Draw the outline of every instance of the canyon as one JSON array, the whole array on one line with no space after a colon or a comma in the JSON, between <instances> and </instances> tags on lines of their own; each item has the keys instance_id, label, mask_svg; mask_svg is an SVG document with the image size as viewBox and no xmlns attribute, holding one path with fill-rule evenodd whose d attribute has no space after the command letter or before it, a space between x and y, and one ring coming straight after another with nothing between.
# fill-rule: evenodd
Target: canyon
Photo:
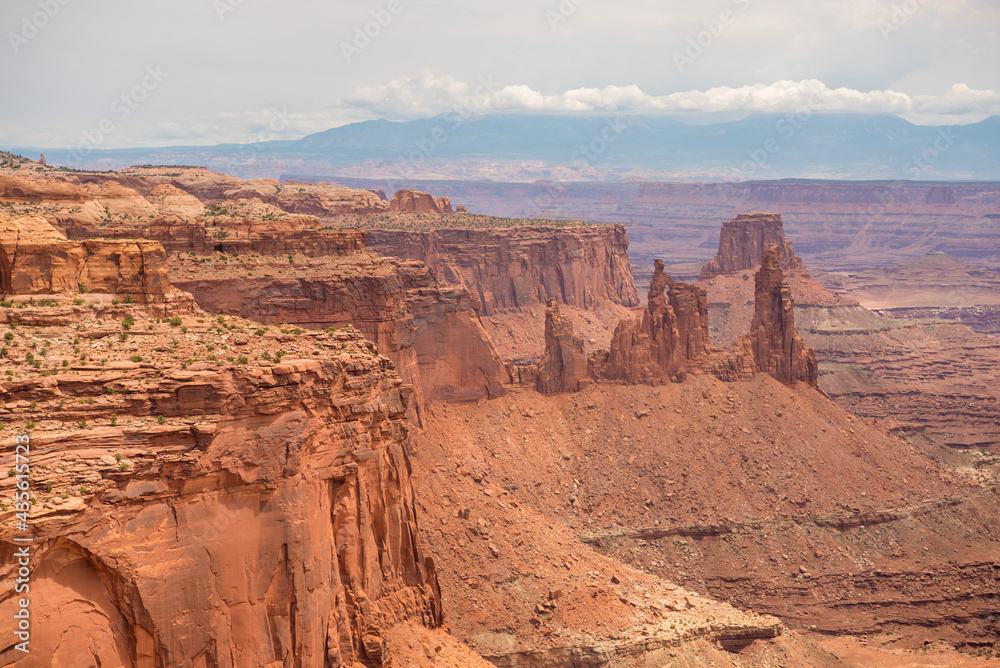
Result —
<instances>
[{"instance_id":1,"label":"canyon","mask_svg":"<svg viewBox=\"0 0 1000 668\"><path fill-rule=\"evenodd\" d=\"M9 157L0 171L0 246L6 339L0 390L7 434L28 433L32 443L33 598L39 665L211 666L464 665L528 666L783 665L993 665L998 612L997 456L994 451L996 341L954 322L882 318L851 298L874 268L852 268L835 293L813 279L783 230L783 216L750 208L722 224L717 256L703 267L671 272L684 247L646 245L649 292L639 299L628 225L512 219L461 211L450 202L475 199L407 186L392 196L339 184L240 179L199 168L137 166L117 172L65 172ZM11 564L14 506L0 512L0 547ZM13 567L5 566L0 609L14 610ZM4 636L0 665L22 665ZM17 476L1 471L0 490L12 495Z\"/></svg>"}]
</instances>

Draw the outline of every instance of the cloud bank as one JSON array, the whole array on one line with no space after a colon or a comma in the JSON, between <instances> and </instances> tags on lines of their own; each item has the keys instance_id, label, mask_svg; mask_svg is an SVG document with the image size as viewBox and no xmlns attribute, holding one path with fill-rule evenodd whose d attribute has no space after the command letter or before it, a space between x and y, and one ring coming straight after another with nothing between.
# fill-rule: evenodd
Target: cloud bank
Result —
<instances>
[{"instance_id":1,"label":"cloud bank","mask_svg":"<svg viewBox=\"0 0 1000 668\"><path fill-rule=\"evenodd\" d=\"M891 90L862 91L849 88L831 88L817 78L733 87L724 86L659 95L648 94L635 85L578 88L555 94L545 94L525 85L506 85L486 78L474 83L461 82L450 76L436 76L427 72L420 76L395 79L384 85L360 88L343 101L346 106L365 110L371 114L395 118L412 118L461 109L479 113L517 111L550 112L589 112L649 114L690 112L695 113L787 113L808 109L814 112L845 112L939 117L977 115L1000 114L1000 95L992 90L976 90L958 82L941 95L911 95Z\"/></svg>"}]
</instances>

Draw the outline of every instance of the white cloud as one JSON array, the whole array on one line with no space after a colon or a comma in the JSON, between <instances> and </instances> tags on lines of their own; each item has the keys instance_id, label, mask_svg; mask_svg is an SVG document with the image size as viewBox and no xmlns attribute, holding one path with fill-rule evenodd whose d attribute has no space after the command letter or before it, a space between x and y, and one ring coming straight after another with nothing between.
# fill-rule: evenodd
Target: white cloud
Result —
<instances>
[{"instance_id":1,"label":"white cloud","mask_svg":"<svg viewBox=\"0 0 1000 668\"><path fill-rule=\"evenodd\" d=\"M975 90L959 82L942 95L912 95L892 90L862 91L843 87L831 88L819 80L783 81L737 87L719 86L702 91L692 90L657 96L645 93L636 85L578 88L555 94L544 94L526 85L507 85L485 90L481 86L473 96L474 85L461 82L450 76L436 77L428 72L418 77L395 79L382 86L362 88L344 102L349 106L364 108L375 114L391 115L397 118L411 118L445 112L453 109L474 107L478 111L598 112L660 113L685 112L718 113L746 112L787 113L805 108L820 112L849 112L937 117L1000 114L1000 96L994 90Z\"/></svg>"}]
</instances>

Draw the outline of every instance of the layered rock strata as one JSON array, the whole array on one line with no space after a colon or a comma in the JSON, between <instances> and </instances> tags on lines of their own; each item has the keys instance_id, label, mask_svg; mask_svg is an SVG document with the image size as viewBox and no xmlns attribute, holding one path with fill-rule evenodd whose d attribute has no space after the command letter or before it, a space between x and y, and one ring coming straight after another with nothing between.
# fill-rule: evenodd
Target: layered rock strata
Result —
<instances>
[{"instance_id":1,"label":"layered rock strata","mask_svg":"<svg viewBox=\"0 0 1000 668\"><path fill-rule=\"evenodd\" d=\"M449 198L445 196L436 199L428 193L412 189L397 191L388 205L388 211L396 213L439 213L452 211L452 206Z\"/></svg>"},{"instance_id":2,"label":"layered rock strata","mask_svg":"<svg viewBox=\"0 0 1000 668\"><path fill-rule=\"evenodd\" d=\"M408 619L433 628L442 625L441 600L432 563L420 546L408 464L406 410L412 390L369 342L350 326L335 332L275 332L245 320L210 316L186 303L172 311L84 293L71 306L25 303L23 308L0 308L0 322L8 323L0 385L0 415L11 434L26 434L30 445L30 503L24 528L16 529L14 504L0 506L0 611L12 619L21 594L15 591L17 536L31 535L32 658L39 665L73 665L82 658L97 665L170 666L382 665L393 661L385 637L390 626ZM17 478L5 470L0 477L2 496L12 496ZM6 641L0 663L21 659ZM50 242L59 253L66 242L57 237Z\"/></svg>"},{"instance_id":3,"label":"layered rock strata","mask_svg":"<svg viewBox=\"0 0 1000 668\"><path fill-rule=\"evenodd\" d=\"M755 212L737 214L734 219L724 222L720 234L718 251L715 257L702 268L701 279L710 279L715 275L733 273L754 268L759 265L762 253L769 245L778 245L780 249L780 259L782 266L788 269L803 269L802 261L795 256L793 245L785 238L781 213Z\"/></svg>"},{"instance_id":4,"label":"layered rock strata","mask_svg":"<svg viewBox=\"0 0 1000 668\"><path fill-rule=\"evenodd\" d=\"M510 378L478 317L478 302L464 287L439 283L422 263L360 254L342 258L318 258L289 265L281 257L241 258L236 261L203 263L198 256L180 256L171 260L178 276L177 286L194 294L200 305L207 310L246 317L270 324L287 324L319 329L353 324L378 346L380 351L396 363L404 380L418 388L413 405L417 418L424 399L470 400L499 395Z\"/></svg>"},{"instance_id":5,"label":"layered rock strata","mask_svg":"<svg viewBox=\"0 0 1000 668\"><path fill-rule=\"evenodd\" d=\"M167 279L164 251L158 243L147 240L101 240L71 241L40 217L23 217L13 220L0 217L0 290L5 296L71 294L94 292L127 295L144 302L160 300L172 290Z\"/></svg>"},{"instance_id":6,"label":"layered rock strata","mask_svg":"<svg viewBox=\"0 0 1000 668\"><path fill-rule=\"evenodd\" d=\"M423 261L431 268L439 279L463 285L477 295L483 307L483 316L490 316L501 311L545 304L550 296L561 304L590 309L605 300L631 307L639 306L639 302L628 259L628 239L623 226L617 225L558 227L523 227L486 229L368 230L368 249L381 254Z\"/></svg>"}]
</instances>

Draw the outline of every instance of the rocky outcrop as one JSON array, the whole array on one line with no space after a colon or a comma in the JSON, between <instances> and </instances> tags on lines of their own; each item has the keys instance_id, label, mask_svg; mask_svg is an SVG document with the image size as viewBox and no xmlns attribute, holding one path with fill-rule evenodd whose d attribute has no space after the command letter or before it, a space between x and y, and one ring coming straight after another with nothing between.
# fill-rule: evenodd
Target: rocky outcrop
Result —
<instances>
[{"instance_id":1,"label":"rocky outcrop","mask_svg":"<svg viewBox=\"0 0 1000 668\"><path fill-rule=\"evenodd\" d=\"M127 294L140 301L161 297L171 291L166 272L164 251L160 244L147 240L102 240L70 241L40 217L23 217L16 220L0 218L0 290L6 295L44 295L88 293Z\"/></svg>"},{"instance_id":2,"label":"rocky outcrop","mask_svg":"<svg viewBox=\"0 0 1000 668\"><path fill-rule=\"evenodd\" d=\"M702 268L701 279L708 279L721 274L729 274L752 269L758 266L763 250L770 245L779 245L781 264L787 268L802 268L802 263L794 254L793 245L785 238L781 213L754 212L738 214L734 219L724 222L720 234L718 251L715 257Z\"/></svg>"},{"instance_id":3,"label":"rocky outcrop","mask_svg":"<svg viewBox=\"0 0 1000 668\"><path fill-rule=\"evenodd\" d=\"M14 375L0 382L0 416L14 434L30 430L31 493L37 500L30 508L31 656L36 665L218 666L379 665L392 661L385 632L405 618L433 628L442 624L441 601L433 565L421 547L410 480L405 413L410 390L357 332L251 335L254 323L229 319L225 331L204 314L184 319L184 330L153 321L139 306L130 308L143 327L105 351L101 365L76 360L79 345L125 330L101 324L92 313L67 325L40 324L48 360L74 360L59 373L38 372L21 354L33 332L14 330L21 344L6 362ZM0 614L12 619L20 595L14 591L16 560L15 506L4 505L0 517L0 552L3 556ZM0 484L4 497L12 497L17 479L4 471ZM205 343L229 358L204 359ZM20 657L7 644L0 664ZM128 361L131 347L142 362Z\"/></svg>"},{"instance_id":4,"label":"rocky outcrop","mask_svg":"<svg viewBox=\"0 0 1000 668\"><path fill-rule=\"evenodd\" d=\"M749 334L742 336L735 341L724 359L716 364L713 370L721 379L730 380L749 377L759 372L767 373L783 383L790 384L801 381L817 387L818 369L815 353L804 345L795 328L793 300L790 287L784 278L781 266L782 247L772 244L765 248L761 258L761 266L755 276L755 310Z\"/></svg>"},{"instance_id":5,"label":"rocky outcrop","mask_svg":"<svg viewBox=\"0 0 1000 668\"><path fill-rule=\"evenodd\" d=\"M161 184L152 188L146 196L147 200L155 206L159 216L179 216L187 218L195 218L205 213L205 207L196 197L170 184Z\"/></svg>"},{"instance_id":6,"label":"rocky outcrop","mask_svg":"<svg viewBox=\"0 0 1000 668\"><path fill-rule=\"evenodd\" d=\"M444 196L436 199L428 193L413 189L397 191L388 205L389 212L402 213L439 213L452 211L452 206L448 197Z\"/></svg>"},{"instance_id":7,"label":"rocky outcrop","mask_svg":"<svg viewBox=\"0 0 1000 668\"><path fill-rule=\"evenodd\" d=\"M506 310L545 304L550 297L565 305L588 309L605 300L631 307L638 306L639 302L628 259L628 238L623 225L582 226L562 227L528 227L473 229L393 230L381 229L368 231L368 249L381 254L419 260L430 266L439 279L463 285L479 297L485 317Z\"/></svg>"},{"instance_id":8,"label":"rocky outcrop","mask_svg":"<svg viewBox=\"0 0 1000 668\"><path fill-rule=\"evenodd\" d=\"M269 324L284 323L318 329L353 324L378 346L380 351L395 362L403 379L417 387L414 404L418 418L423 399L471 400L498 395L509 377L479 319L477 301L464 287L437 282L427 267L418 262L374 257L363 253L342 260L316 261L316 266L290 265L276 258L270 261L262 276L248 275L259 268L249 260L241 266L242 256L220 273L191 256L177 258L179 279L175 284L192 293L205 310L251 318Z\"/></svg>"},{"instance_id":9,"label":"rocky outcrop","mask_svg":"<svg viewBox=\"0 0 1000 668\"><path fill-rule=\"evenodd\" d=\"M557 300L549 299L546 310L545 335L546 346L544 356L538 367L536 386L539 392L547 394L575 391L592 382L588 370L588 362L582 338L574 333L572 323L568 317L560 313Z\"/></svg>"},{"instance_id":10,"label":"rocky outcrop","mask_svg":"<svg viewBox=\"0 0 1000 668\"><path fill-rule=\"evenodd\" d=\"M672 280L665 272L662 260L656 260L648 298L648 304L641 319L625 319L620 322L614 333L606 360L595 358L598 368L596 372L600 377L629 382L662 382L666 380L683 378L685 370L701 367L712 353L708 335L708 316L706 295L703 289Z\"/></svg>"}]
</instances>

